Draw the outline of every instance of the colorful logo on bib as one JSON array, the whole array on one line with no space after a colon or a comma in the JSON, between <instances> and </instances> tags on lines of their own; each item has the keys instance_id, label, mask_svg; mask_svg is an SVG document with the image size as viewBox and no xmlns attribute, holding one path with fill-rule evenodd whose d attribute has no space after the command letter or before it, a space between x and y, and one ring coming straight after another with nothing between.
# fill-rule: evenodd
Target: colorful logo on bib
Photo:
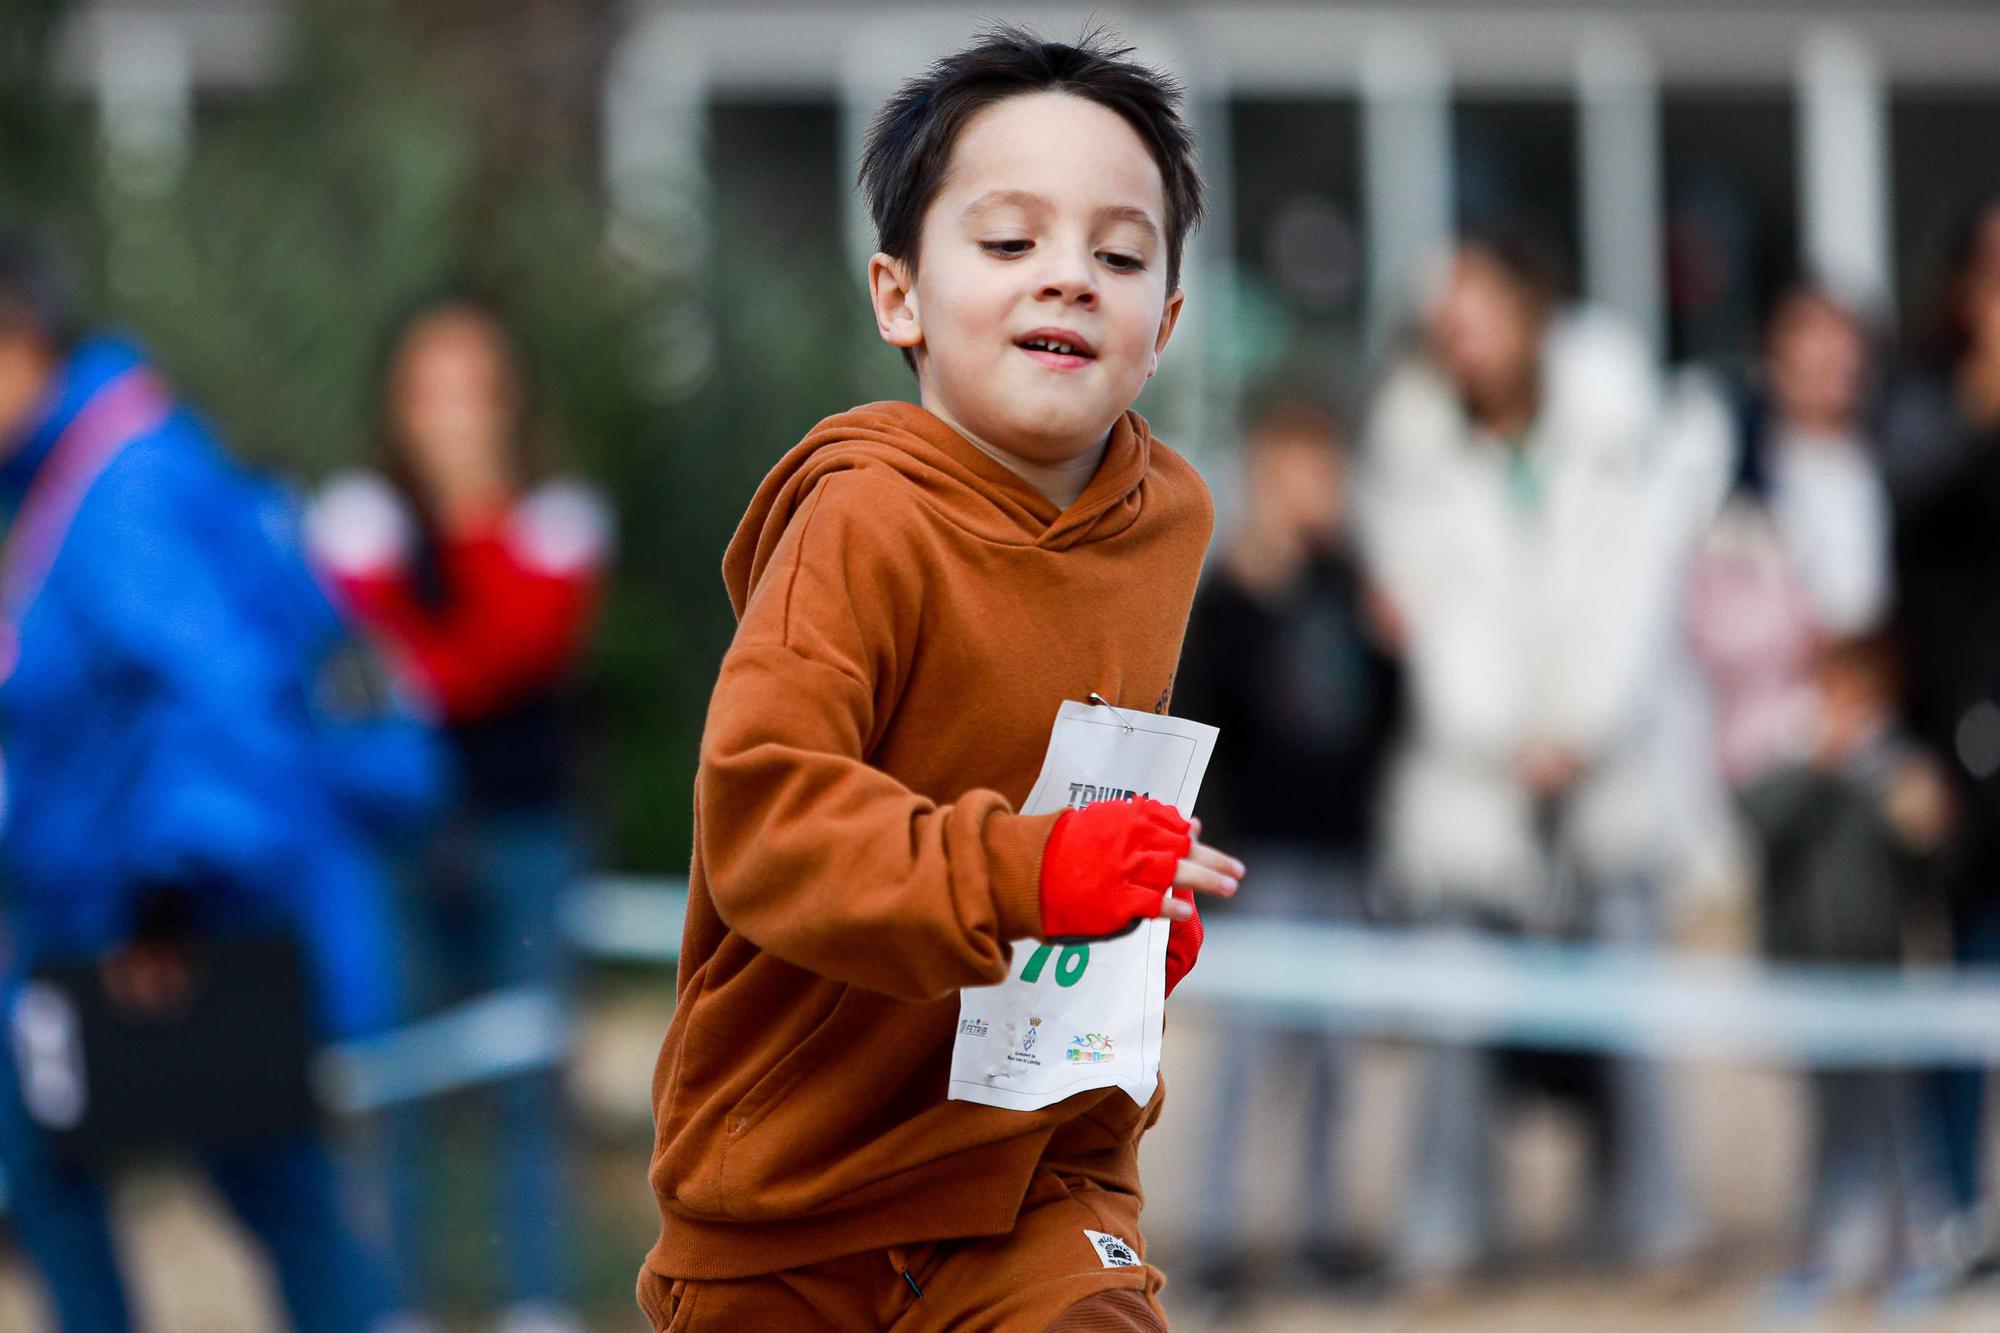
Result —
<instances>
[{"instance_id":1,"label":"colorful logo on bib","mask_svg":"<svg viewBox=\"0 0 2000 1333\"><path fill-rule=\"evenodd\" d=\"M989 1024L982 1018L963 1018L960 1023L958 1029L958 1035L965 1036L983 1038L987 1036L989 1031Z\"/></svg>"},{"instance_id":2,"label":"colorful logo on bib","mask_svg":"<svg viewBox=\"0 0 2000 1333\"><path fill-rule=\"evenodd\" d=\"M1066 1055L1067 1061L1073 1064L1095 1064L1108 1063L1115 1059L1114 1042L1110 1036L1100 1033L1089 1033L1072 1037Z\"/></svg>"},{"instance_id":3,"label":"colorful logo on bib","mask_svg":"<svg viewBox=\"0 0 2000 1333\"><path fill-rule=\"evenodd\" d=\"M1025 1032L1013 1022L1006 1023L1004 1030L1004 1038L1009 1047L1005 1060L1014 1065L1042 1068L1044 1063L1041 1057L1034 1052L1039 1040L1039 1030L1043 1021L1041 1017L1030 1015Z\"/></svg>"}]
</instances>

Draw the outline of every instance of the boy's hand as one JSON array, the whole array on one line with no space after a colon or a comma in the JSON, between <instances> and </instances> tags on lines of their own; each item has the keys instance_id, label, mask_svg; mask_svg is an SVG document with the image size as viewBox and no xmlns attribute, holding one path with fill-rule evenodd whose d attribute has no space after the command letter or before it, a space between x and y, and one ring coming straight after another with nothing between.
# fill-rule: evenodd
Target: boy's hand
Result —
<instances>
[{"instance_id":1,"label":"boy's hand","mask_svg":"<svg viewBox=\"0 0 2000 1333\"><path fill-rule=\"evenodd\" d=\"M1044 852L1040 885L1044 939L1100 939L1122 934L1151 916L1183 921L1192 915L1192 904L1168 898L1169 888L1231 895L1243 870L1239 861L1195 842L1195 829L1171 807L1144 797L1132 800L1101 802L1065 813L1057 822Z\"/></svg>"}]
</instances>

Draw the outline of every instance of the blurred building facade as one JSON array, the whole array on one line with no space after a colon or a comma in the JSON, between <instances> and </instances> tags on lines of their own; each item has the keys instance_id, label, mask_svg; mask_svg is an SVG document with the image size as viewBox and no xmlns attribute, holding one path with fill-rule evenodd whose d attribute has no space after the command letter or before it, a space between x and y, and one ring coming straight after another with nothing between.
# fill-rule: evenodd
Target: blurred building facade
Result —
<instances>
[{"instance_id":1,"label":"blurred building facade","mask_svg":"<svg viewBox=\"0 0 2000 1333\"><path fill-rule=\"evenodd\" d=\"M1987 53L2000 48L2000 14L1975 4L1656 3L1323 5L1168 3L1123 12L837 3L757 6L684 1L572 6L560 24L543 4L422 7L456 35L483 34L491 63L540 52L550 84L597 89L594 127L617 240L670 269L749 259L743 246L775 238L791 256L854 262L870 248L864 216L848 185L855 144L888 88L987 19L1021 20L1053 33L1101 20L1182 76L1192 93L1215 209L1194 250L1192 325L1203 354L1180 356L1149 405L1180 439L1224 438L1237 384L1272 362L1319 364L1353 380L1401 326L1415 286L1456 225L1496 215L1534 219L1567 258L1582 296L1618 311L1674 355L1744 359L1752 349L1761 274L1807 268L1856 301L1890 313L1922 303L1936 278L1922 264L1961 197L2000 183L2000 162L1983 149L2000 119ZM175 171L207 105L253 98L284 63L294 11L271 0L132 0L73 6L59 44L64 85L97 105L110 172L139 190ZM779 185L792 221L771 237L733 237L705 224L711 198L754 178ZM528 99L579 96L530 87Z\"/></svg>"}]
</instances>

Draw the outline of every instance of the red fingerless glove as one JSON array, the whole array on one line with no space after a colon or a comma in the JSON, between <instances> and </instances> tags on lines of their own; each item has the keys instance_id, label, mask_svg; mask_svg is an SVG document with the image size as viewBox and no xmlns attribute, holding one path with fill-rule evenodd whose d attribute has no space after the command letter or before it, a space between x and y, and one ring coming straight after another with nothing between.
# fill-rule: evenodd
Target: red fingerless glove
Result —
<instances>
[{"instance_id":1,"label":"red fingerless glove","mask_svg":"<svg viewBox=\"0 0 2000 1333\"><path fill-rule=\"evenodd\" d=\"M1144 797L1129 800L1105 801L1065 812L1054 825L1044 851L1039 885L1045 940L1096 939L1121 935L1141 919L1157 917L1180 862L1192 849L1191 825L1172 807Z\"/></svg>"},{"instance_id":2,"label":"red fingerless glove","mask_svg":"<svg viewBox=\"0 0 2000 1333\"><path fill-rule=\"evenodd\" d=\"M1205 932L1193 891L1188 889L1174 889L1174 897L1189 904L1195 914L1186 920L1173 922L1170 928L1167 946L1165 978L1165 993L1170 996L1178 983L1194 966L1205 937Z\"/></svg>"}]
</instances>

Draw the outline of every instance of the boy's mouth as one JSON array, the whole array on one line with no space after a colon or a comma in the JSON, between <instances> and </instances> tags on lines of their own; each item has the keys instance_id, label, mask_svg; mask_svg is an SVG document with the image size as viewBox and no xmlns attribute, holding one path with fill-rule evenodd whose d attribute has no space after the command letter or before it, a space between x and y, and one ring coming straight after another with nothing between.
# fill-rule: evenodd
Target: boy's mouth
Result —
<instances>
[{"instance_id":1,"label":"boy's mouth","mask_svg":"<svg viewBox=\"0 0 2000 1333\"><path fill-rule=\"evenodd\" d=\"M1016 339L1015 345L1043 364L1057 369L1077 369L1091 364L1096 358L1095 350L1089 342L1073 331L1059 328L1044 328L1034 330Z\"/></svg>"}]
</instances>

